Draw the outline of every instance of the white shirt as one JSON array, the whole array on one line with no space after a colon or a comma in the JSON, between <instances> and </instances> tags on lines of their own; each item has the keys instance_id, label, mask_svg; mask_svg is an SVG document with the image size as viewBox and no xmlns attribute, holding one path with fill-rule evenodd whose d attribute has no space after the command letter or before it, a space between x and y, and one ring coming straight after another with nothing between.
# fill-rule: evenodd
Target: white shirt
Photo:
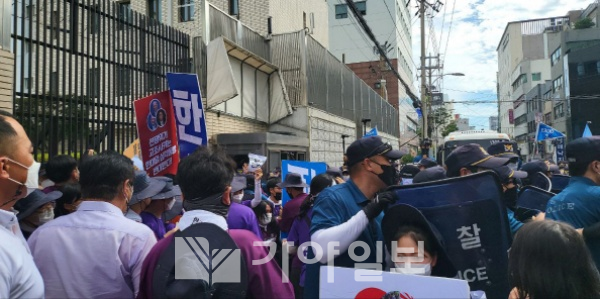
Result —
<instances>
[{"instance_id":1,"label":"white shirt","mask_svg":"<svg viewBox=\"0 0 600 299\"><path fill-rule=\"evenodd\" d=\"M154 234L147 226L127 219L119 208L107 202L84 201L75 212L51 221L38 228L30 237L28 241L35 261L44 279L47 298L134 298L139 291L140 273L144 259L156 242Z\"/></svg>"},{"instance_id":2,"label":"white shirt","mask_svg":"<svg viewBox=\"0 0 600 299\"><path fill-rule=\"evenodd\" d=\"M0 210L0 298L44 298L44 283L31 255L30 251L19 227L18 221L14 212Z\"/></svg>"}]
</instances>

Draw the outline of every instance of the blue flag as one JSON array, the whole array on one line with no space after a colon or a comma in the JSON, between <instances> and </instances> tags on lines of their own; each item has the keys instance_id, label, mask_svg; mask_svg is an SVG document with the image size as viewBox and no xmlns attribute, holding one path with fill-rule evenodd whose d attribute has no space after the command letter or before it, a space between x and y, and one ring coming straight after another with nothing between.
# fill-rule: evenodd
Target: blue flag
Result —
<instances>
[{"instance_id":1,"label":"blue flag","mask_svg":"<svg viewBox=\"0 0 600 299\"><path fill-rule=\"evenodd\" d=\"M561 132L553 128L552 127L540 122L538 125L538 128L536 136L536 141L542 141L547 139L551 139L565 137L565 135Z\"/></svg>"},{"instance_id":2,"label":"blue flag","mask_svg":"<svg viewBox=\"0 0 600 299\"><path fill-rule=\"evenodd\" d=\"M416 108L416 113L417 111L418 118L422 118L422 112L420 108Z\"/></svg>"},{"instance_id":3,"label":"blue flag","mask_svg":"<svg viewBox=\"0 0 600 299\"><path fill-rule=\"evenodd\" d=\"M362 137L378 136L378 132L377 127L375 127L373 128Z\"/></svg>"},{"instance_id":4,"label":"blue flag","mask_svg":"<svg viewBox=\"0 0 600 299\"><path fill-rule=\"evenodd\" d=\"M589 127L589 123L588 125L587 123L584 131L582 137L589 137L593 136L591 131Z\"/></svg>"}]
</instances>

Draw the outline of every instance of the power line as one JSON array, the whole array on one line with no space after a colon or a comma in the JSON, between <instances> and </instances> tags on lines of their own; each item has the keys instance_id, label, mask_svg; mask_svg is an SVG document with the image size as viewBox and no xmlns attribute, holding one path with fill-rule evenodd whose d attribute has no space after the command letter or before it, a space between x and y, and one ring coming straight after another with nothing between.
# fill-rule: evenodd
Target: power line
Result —
<instances>
[{"instance_id":1,"label":"power line","mask_svg":"<svg viewBox=\"0 0 600 299\"><path fill-rule=\"evenodd\" d=\"M396 20L392 14L390 9L386 1L387 0L382 0L386 7L391 18L395 28L395 32L399 33L399 37L402 42L407 49L411 50L411 54L412 52L412 48L407 45L404 39L405 35L404 32L400 32L400 31L396 23ZM416 69L417 67L417 66L412 59L412 54L411 56L411 61L415 67ZM394 32L394 30L392 30L392 32L388 38L388 40L389 40ZM398 6L398 2L394 0L397 6Z\"/></svg>"}]
</instances>

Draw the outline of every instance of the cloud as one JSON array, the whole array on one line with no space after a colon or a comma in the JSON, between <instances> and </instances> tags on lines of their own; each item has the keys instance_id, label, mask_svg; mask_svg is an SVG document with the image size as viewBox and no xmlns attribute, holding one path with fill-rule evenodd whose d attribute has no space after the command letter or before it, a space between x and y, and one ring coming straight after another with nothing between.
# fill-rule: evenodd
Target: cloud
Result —
<instances>
[{"instance_id":1,"label":"cloud","mask_svg":"<svg viewBox=\"0 0 600 299\"><path fill-rule=\"evenodd\" d=\"M448 88L442 91L449 94L451 99L458 101L492 101L497 98L489 94L496 94L496 73L498 68L496 49L508 22L557 16L564 16L571 10L585 9L591 2L587 3L577 0L531 0L527 1L517 0L445 0L445 6L433 19L439 46L441 52L446 48L448 33L453 5L455 5L454 17L446 54L441 53L444 61L444 73L457 72L465 73L465 77L444 76L443 87ZM480 124L484 124L483 120L492 115L497 115L497 107L493 104L456 104L454 112L473 118L477 123L478 129ZM420 28L418 20L412 28L413 38L413 57L416 65L420 66ZM444 19L444 35L439 42L439 36L442 26L442 19ZM420 83L416 81L417 91ZM446 9L446 18L442 16ZM427 52L434 53L431 48ZM489 125L485 121L485 129Z\"/></svg>"}]
</instances>

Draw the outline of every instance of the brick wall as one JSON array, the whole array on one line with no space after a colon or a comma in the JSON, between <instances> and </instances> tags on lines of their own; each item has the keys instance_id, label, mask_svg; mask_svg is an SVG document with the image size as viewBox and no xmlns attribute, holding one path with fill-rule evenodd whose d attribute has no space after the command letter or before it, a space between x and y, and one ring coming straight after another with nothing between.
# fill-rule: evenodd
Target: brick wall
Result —
<instances>
[{"instance_id":1,"label":"brick wall","mask_svg":"<svg viewBox=\"0 0 600 299\"><path fill-rule=\"evenodd\" d=\"M385 71L385 67L382 72L382 70L380 61L371 61L369 62L353 63L347 65L356 75L379 94L381 94L381 89L375 89L375 84L381 80L382 75L386 82L388 98L388 102L398 110L399 94L399 82L392 71ZM397 67L397 59L390 60L396 69Z\"/></svg>"},{"instance_id":2,"label":"brick wall","mask_svg":"<svg viewBox=\"0 0 600 299\"><path fill-rule=\"evenodd\" d=\"M267 128L266 124L260 122L242 118L228 115L223 113L219 116L216 112L210 111L205 111L206 122L209 139L214 137L215 135L227 133L243 133L266 132Z\"/></svg>"},{"instance_id":3,"label":"brick wall","mask_svg":"<svg viewBox=\"0 0 600 299\"><path fill-rule=\"evenodd\" d=\"M10 51L0 50L0 109L7 111L12 112L13 106L13 102L12 98L13 94L13 78L14 60L14 56Z\"/></svg>"}]
</instances>

